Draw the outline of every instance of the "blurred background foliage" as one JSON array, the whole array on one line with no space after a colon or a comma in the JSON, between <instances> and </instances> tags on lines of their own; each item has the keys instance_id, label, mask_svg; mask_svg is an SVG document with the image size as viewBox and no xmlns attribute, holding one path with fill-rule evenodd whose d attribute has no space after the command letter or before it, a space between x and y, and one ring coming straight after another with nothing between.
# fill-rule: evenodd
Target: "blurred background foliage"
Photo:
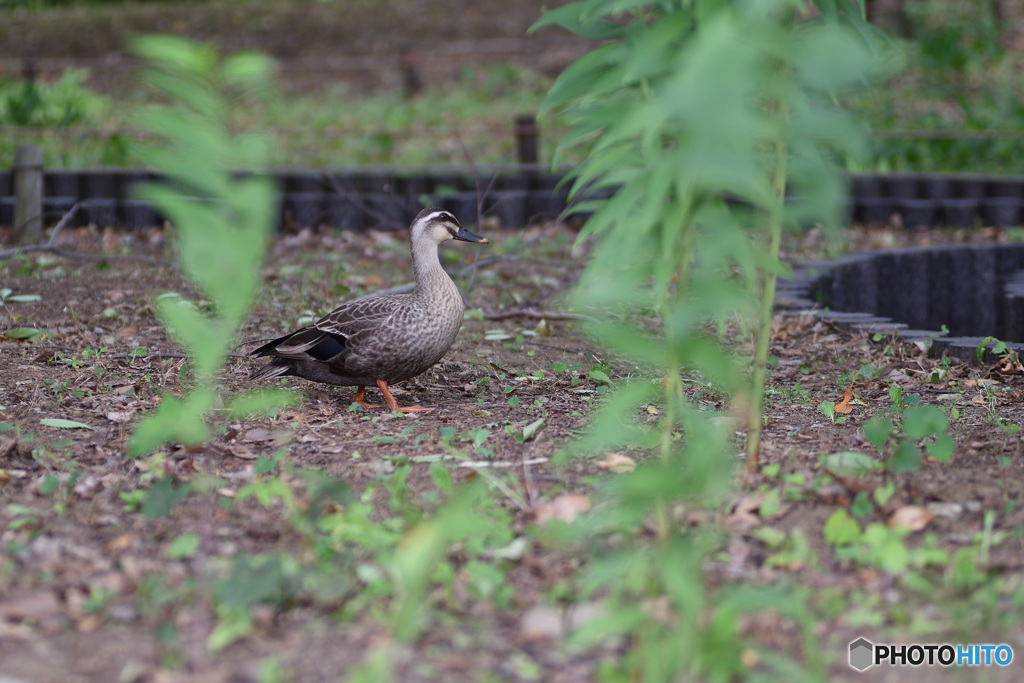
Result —
<instances>
[{"instance_id":1,"label":"blurred background foliage","mask_svg":"<svg viewBox=\"0 0 1024 683\"><path fill-rule=\"evenodd\" d=\"M318 93L292 94L277 90L257 99L238 100L233 111L232 129L269 132L275 139L274 155L269 159L270 166L388 165L506 163L513 158L512 120L517 113L538 109L550 80L528 70L503 63L480 69L465 67L456 81L428 88L412 99L397 91L356 96L343 84L335 84ZM14 144L31 142L43 145L45 164L50 167L139 166L141 162L132 150L131 142L145 138L144 132L133 124L133 113L151 98L143 90L122 97L97 93L85 85L86 71L76 68L53 83L0 79L0 124L6 134L0 135L0 158L12 158ZM555 139L547 135L544 152L549 160Z\"/></svg>"},{"instance_id":2,"label":"blurred background foliage","mask_svg":"<svg viewBox=\"0 0 1024 683\"><path fill-rule=\"evenodd\" d=\"M1024 174L1024 36L1024 4L1010 0L868 0L868 18L894 37L885 55L886 77L878 86L844 99L842 104L872 132L872 153L849 170L960 172ZM513 162L512 118L519 113L537 110L553 75L511 61L466 59L444 82L427 82L412 98L395 86L369 91L329 78L301 93L283 91L237 108L234 128L268 131L276 138L276 154L268 163L278 166L504 163ZM131 144L144 134L131 124L132 112L151 97L144 90L97 88L87 71L77 67L56 78L48 74L28 83L19 68L0 69L0 158L9 158L17 142L43 143L48 167L136 166ZM133 27L132 13L205 11L204 18L229 16L228 9L264 7L258 0L207 3L200 0L0 0L0 13L20 22L19 32L36 20L41 30L55 21L84 21L87 15L117 11ZM551 160L554 142L565 129L563 121L555 115L543 120L542 159ZM337 7L336 14L358 11L365 3L355 0L293 1L278 6ZM436 18L457 0L434 0L420 8ZM0 52L9 61L36 55L18 54L17 36L8 36L8 48ZM397 69L399 54L381 51L381 68ZM519 33L503 16L504 29ZM341 55L352 45L339 44L337 50ZM225 18L224 32L236 29Z\"/></svg>"},{"instance_id":3,"label":"blurred background foliage","mask_svg":"<svg viewBox=\"0 0 1024 683\"><path fill-rule=\"evenodd\" d=\"M875 134L873 152L867 170L958 172L1024 173L1024 18L1022 3L993 0L877 0L868 3L869 16L894 37L894 47L888 58L889 73L884 85L860 94L846 103Z\"/></svg>"}]
</instances>

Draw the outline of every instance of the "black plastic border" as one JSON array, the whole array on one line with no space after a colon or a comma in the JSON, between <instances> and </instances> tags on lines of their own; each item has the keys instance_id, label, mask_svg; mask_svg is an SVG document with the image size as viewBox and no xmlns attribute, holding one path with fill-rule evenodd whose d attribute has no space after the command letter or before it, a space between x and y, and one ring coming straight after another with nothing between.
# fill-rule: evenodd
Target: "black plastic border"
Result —
<instances>
[{"instance_id":1,"label":"black plastic border","mask_svg":"<svg viewBox=\"0 0 1024 683\"><path fill-rule=\"evenodd\" d=\"M566 207L567 193L559 184L563 175L540 166L470 169L459 167L406 168L299 168L274 170L269 173L276 187L280 210L279 228L285 230L327 227L356 230L404 228L420 208L431 203L448 208L468 224L476 223L477 216L497 218L504 226L517 227L558 216ZM901 225L908 228L939 226L973 227L981 224L1002 227L1024 224L1024 177L917 174L858 174L849 176L851 193L846 213L852 221L864 224ZM80 224L112 225L132 229L161 222L153 207L134 198L132 185L157 177L153 172L137 169L106 169L72 170L53 169L44 172L44 211L47 221L55 221L77 202L83 203L77 219ZM14 207L11 170L0 170L0 225L11 225Z\"/></svg>"},{"instance_id":2,"label":"black plastic border","mask_svg":"<svg viewBox=\"0 0 1024 683\"><path fill-rule=\"evenodd\" d=\"M1024 351L1024 243L963 245L860 252L832 261L799 263L793 270L793 279L778 282L776 307L793 310L826 309L814 311L818 317L855 331L898 337L911 342L926 342L933 357L947 355L969 363L977 362L977 347L984 345L983 363L997 360L991 351L996 342L983 341L994 336L1014 351ZM944 324L951 332L950 336L939 330Z\"/></svg>"}]
</instances>

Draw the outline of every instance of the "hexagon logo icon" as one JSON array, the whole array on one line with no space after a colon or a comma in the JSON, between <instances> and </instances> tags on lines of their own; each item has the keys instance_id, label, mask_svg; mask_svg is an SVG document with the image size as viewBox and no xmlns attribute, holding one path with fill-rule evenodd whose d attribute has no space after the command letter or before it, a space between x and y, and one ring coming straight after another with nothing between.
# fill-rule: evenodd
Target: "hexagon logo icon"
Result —
<instances>
[{"instance_id":1,"label":"hexagon logo icon","mask_svg":"<svg viewBox=\"0 0 1024 683\"><path fill-rule=\"evenodd\" d=\"M863 671L873 665L873 644L862 637L850 643L849 648L849 665L859 671Z\"/></svg>"}]
</instances>

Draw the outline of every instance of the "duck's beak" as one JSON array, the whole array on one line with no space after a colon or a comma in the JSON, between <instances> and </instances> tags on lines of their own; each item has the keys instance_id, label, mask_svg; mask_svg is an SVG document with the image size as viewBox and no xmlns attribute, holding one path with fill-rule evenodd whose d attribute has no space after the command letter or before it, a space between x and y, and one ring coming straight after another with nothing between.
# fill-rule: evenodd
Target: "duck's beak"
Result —
<instances>
[{"instance_id":1,"label":"duck's beak","mask_svg":"<svg viewBox=\"0 0 1024 683\"><path fill-rule=\"evenodd\" d=\"M454 239L462 241L473 242L483 244L488 244L489 240L473 233L460 226L458 232L454 235Z\"/></svg>"}]
</instances>

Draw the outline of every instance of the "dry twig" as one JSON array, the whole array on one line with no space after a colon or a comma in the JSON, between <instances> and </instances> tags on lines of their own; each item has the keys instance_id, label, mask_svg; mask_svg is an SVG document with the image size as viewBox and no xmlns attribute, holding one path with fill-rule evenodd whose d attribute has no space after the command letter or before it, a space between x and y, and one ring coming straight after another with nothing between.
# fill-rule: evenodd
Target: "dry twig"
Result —
<instances>
[{"instance_id":1,"label":"dry twig","mask_svg":"<svg viewBox=\"0 0 1024 683\"><path fill-rule=\"evenodd\" d=\"M68 223L82 205L82 202L77 202L72 207L61 219L55 227L47 243L43 245L30 245L0 252L0 258L7 258L24 253L37 252L49 252L68 259L92 260L117 260L143 262L158 266L160 262L149 257L113 255L96 255L76 253L64 251L56 245L57 238L62 230Z\"/></svg>"}]
</instances>

